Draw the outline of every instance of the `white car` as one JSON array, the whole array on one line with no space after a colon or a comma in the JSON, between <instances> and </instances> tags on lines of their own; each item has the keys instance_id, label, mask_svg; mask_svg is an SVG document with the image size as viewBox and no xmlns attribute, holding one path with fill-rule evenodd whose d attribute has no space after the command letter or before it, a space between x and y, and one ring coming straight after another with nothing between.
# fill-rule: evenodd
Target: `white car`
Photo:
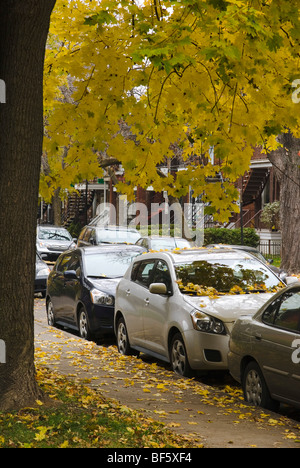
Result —
<instances>
[{"instance_id":1,"label":"white car","mask_svg":"<svg viewBox=\"0 0 300 468\"><path fill-rule=\"evenodd\" d=\"M198 248L145 254L135 259L118 286L116 296L114 324L119 352L123 354L130 354L142 352L171 363L173 369L176 373L186 376L193 370L215 370L228 369L229 334L236 320L242 314L253 314L284 285L276 275L266 266L247 253L235 251Z\"/></svg>"}]
</instances>

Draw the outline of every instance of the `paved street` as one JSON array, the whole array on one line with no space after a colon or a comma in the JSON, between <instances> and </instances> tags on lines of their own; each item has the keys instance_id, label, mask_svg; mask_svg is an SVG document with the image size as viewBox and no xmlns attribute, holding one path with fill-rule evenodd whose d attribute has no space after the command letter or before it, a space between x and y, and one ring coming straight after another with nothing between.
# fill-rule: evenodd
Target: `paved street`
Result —
<instances>
[{"instance_id":1,"label":"paved street","mask_svg":"<svg viewBox=\"0 0 300 468\"><path fill-rule=\"evenodd\" d=\"M206 447L225 447L229 448L246 447L257 447L300 448L300 412L284 407L279 415L245 405L238 386L229 376L220 376L213 378L182 379L176 376L166 365L145 356L139 359L120 355L117 351L114 341L98 344L80 339L75 333L66 330L48 327L46 320L45 303L43 299L35 298L35 329L37 362L47 366L71 378L79 379L99 390L106 398L118 400L124 405L142 412L149 417L159 420L178 433L188 435L194 439L196 444L202 444Z\"/></svg>"}]
</instances>

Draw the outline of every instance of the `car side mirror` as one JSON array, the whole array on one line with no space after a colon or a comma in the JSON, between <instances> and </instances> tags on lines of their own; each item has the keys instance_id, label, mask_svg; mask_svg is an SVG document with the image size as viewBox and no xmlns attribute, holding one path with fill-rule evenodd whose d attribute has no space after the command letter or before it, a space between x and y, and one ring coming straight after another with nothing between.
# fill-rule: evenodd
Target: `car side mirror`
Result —
<instances>
[{"instance_id":1,"label":"car side mirror","mask_svg":"<svg viewBox=\"0 0 300 468\"><path fill-rule=\"evenodd\" d=\"M155 294L162 295L166 295L168 294L168 290L166 285L163 283L152 283L149 288L150 293Z\"/></svg>"},{"instance_id":2,"label":"car side mirror","mask_svg":"<svg viewBox=\"0 0 300 468\"><path fill-rule=\"evenodd\" d=\"M286 284L288 285L293 284L299 282L299 279L297 277L293 276L287 276L285 279Z\"/></svg>"},{"instance_id":3,"label":"car side mirror","mask_svg":"<svg viewBox=\"0 0 300 468\"><path fill-rule=\"evenodd\" d=\"M64 272L64 278L70 280L78 279L78 277L76 273L76 271L72 270L68 270Z\"/></svg>"}]
</instances>

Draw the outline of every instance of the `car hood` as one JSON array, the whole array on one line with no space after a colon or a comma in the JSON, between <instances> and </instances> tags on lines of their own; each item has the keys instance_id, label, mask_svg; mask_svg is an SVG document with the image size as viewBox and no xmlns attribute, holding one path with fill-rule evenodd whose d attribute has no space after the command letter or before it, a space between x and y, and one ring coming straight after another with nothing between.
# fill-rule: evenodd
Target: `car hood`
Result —
<instances>
[{"instance_id":1,"label":"car hood","mask_svg":"<svg viewBox=\"0 0 300 468\"><path fill-rule=\"evenodd\" d=\"M115 278L109 279L111 278L104 278L94 279L88 278L93 287L107 293L108 294L115 296L116 292L116 289L121 279L122 278Z\"/></svg>"},{"instance_id":2,"label":"car hood","mask_svg":"<svg viewBox=\"0 0 300 468\"><path fill-rule=\"evenodd\" d=\"M213 316L225 322L234 322L242 315L253 315L276 293L258 293L254 294L227 295L211 298L207 296L199 296L195 297L189 296L184 296L184 300L192 306L203 312Z\"/></svg>"},{"instance_id":3,"label":"car hood","mask_svg":"<svg viewBox=\"0 0 300 468\"><path fill-rule=\"evenodd\" d=\"M61 240L49 239L43 240L39 239L38 242L41 242L45 244L52 245L66 246L66 247L72 244L73 242L73 240Z\"/></svg>"}]
</instances>

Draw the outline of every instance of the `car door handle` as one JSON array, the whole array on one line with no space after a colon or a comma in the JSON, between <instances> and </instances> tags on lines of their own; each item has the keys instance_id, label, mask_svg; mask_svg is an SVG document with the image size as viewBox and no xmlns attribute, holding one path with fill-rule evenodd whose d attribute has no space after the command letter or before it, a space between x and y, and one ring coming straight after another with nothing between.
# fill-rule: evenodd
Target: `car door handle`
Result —
<instances>
[{"instance_id":1,"label":"car door handle","mask_svg":"<svg viewBox=\"0 0 300 468\"><path fill-rule=\"evenodd\" d=\"M148 306L149 304L149 299L147 298L148 299L144 299L145 305Z\"/></svg>"},{"instance_id":2,"label":"car door handle","mask_svg":"<svg viewBox=\"0 0 300 468\"><path fill-rule=\"evenodd\" d=\"M255 333L255 335L254 335L256 340L259 341L263 340L262 339L262 335L259 333Z\"/></svg>"}]
</instances>

